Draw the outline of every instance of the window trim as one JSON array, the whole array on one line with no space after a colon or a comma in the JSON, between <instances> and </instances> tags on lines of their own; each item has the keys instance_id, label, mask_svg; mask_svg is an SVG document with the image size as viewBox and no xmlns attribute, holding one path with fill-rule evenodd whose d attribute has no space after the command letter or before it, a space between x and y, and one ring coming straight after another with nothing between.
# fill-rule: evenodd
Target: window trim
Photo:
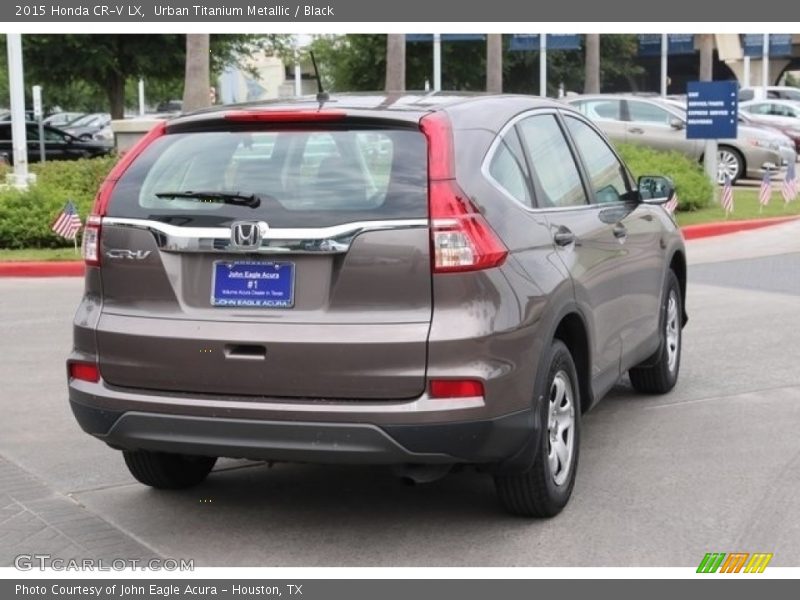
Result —
<instances>
[{"instance_id":1,"label":"window trim","mask_svg":"<svg viewBox=\"0 0 800 600\"><path fill-rule=\"evenodd\" d=\"M589 196L591 200L590 204L603 207L624 205L633 202L632 200L621 199L617 201L601 203L597 201L596 195L594 187L591 183L591 176L585 161L583 154L578 148L570 131L566 121L567 118L572 118L586 125L597 134L622 167L622 176L628 188L627 194L631 194L637 191L637 187L627 165L613 146L608 142L607 138L598 127L582 115L577 116L571 113L562 113L559 115L562 122L562 126L569 141L573 148L575 153L579 158L580 169L585 178L584 184L590 192Z\"/></svg>"},{"instance_id":2,"label":"window trim","mask_svg":"<svg viewBox=\"0 0 800 600\"><path fill-rule=\"evenodd\" d=\"M594 209L600 206L591 202L580 206L554 207L543 207L538 205L538 199L531 175L532 166L524 140L519 136L517 125L523 120L530 117L549 114L554 116L559 127L564 130L559 118L560 108L552 107L541 107L526 110L509 119L497 133L485 155L481 165L481 173L491 186L513 201L515 205L530 213L536 214L569 210L570 211ZM509 195L499 183L489 174L489 166L500 143L503 136L512 128L516 131L524 152L528 172L526 176L533 192L534 206L530 207L524 205L515 198ZM571 139L565 135L567 142L576 164L588 200L590 196L586 187L586 182L581 171L581 163L574 155ZM576 109L569 109L571 114L579 114Z\"/></svg>"}]
</instances>

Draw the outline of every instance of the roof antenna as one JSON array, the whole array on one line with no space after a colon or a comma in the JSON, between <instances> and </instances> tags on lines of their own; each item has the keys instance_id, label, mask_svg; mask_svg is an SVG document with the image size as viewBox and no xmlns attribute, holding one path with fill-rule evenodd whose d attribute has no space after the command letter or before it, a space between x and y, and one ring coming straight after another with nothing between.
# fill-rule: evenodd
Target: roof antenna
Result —
<instances>
[{"instance_id":1,"label":"roof antenna","mask_svg":"<svg viewBox=\"0 0 800 600\"><path fill-rule=\"evenodd\" d=\"M321 104L329 100L330 97L328 93L324 91L322 84L320 75L314 55L313 51L309 52L311 58L314 71L317 82L318 92L316 96L316 100Z\"/></svg>"}]
</instances>

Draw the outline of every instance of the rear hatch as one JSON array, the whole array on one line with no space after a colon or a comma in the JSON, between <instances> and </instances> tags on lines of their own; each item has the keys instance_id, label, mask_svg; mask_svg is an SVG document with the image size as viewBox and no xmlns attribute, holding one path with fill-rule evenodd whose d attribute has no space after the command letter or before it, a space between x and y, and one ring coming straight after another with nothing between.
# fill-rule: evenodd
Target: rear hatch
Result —
<instances>
[{"instance_id":1,"label":"rear hatch","mask_svg":"<svg viewBox=\"0 0 800 600\"><path fill-rule=\"evenodd\" d=\"M104 303L97 333L100 373L110 385L180 392L320 399L395 399L416 397L425 390L426 346L432 307L426 142L416 122L357 120L335 112L261 113L236 112L223 119L168 128L142 151L113 187L101 224L99 252Z\"/></svg>"}]
</instances>

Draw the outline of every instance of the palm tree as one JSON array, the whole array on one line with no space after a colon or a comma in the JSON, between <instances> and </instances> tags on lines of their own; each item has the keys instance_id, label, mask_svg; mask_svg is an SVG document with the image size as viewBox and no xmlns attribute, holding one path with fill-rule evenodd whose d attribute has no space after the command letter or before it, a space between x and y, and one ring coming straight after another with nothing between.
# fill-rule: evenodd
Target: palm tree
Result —
<instances>
[{"instance_id":1,"label":"palm tree","mask_svg":"<svg viewBox=\"0 0 800 600\"><path fill-rule=\"evenodd\" d=\"M190 111L211 106L210 89L210 34L186 34L186 45L185 80L183 103L183 111Z\"/></svg>"},{"instance_id":2,"label":"palm tree","mask_svg":"<svg viewBox=\"0 0 800 600\"><path fill-rule=\"evenodd\" d=\"M600 34L585 34L585 72L584 93L600 93Z\"/></svg>"},{"instance_id":3,"label":"palm tree","mask_svg":"<svg viewBox=\"0 0 800 600\"><path fill-rule=\"evenodd\" d=\"M404 34L387 34L387 40L386 63L386 78L385 87L386 91L405 91L406 83L406 43Z\"/></svg>"},{"instance_id":4,"label":"palm tree","mask_svg":"<svg viewBox=\"0 0 800 600\"><path fill-rule=\"evenodd\" d=\"M486 78L486 91L494 93L502 93L502 72L503 68L502 51L502 34L487 34L487 41Z\"/></svg>"},{"instance_id":5,"label":"palm tree","mask_svg":"<svg viewBox=\"0 0 800 600\"><path fill-rule=\"evenodd\" d=\"M699 77L699 81L713 81L713 62L714 34L701 34L697 36L700 54Z\"/></svg>"}]
</instances>

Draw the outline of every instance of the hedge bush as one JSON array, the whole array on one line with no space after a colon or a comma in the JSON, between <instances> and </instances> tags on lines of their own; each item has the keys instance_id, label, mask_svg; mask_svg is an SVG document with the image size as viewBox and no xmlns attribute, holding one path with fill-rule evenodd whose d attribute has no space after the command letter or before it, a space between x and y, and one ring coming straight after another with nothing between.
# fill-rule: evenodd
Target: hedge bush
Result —
<instances>
[{"instance_id":1,"label":"hedge bush","mask_svg":"<svg viewBox=\"0 0 800 600\"><path fill-rule=\"evenodd\" d=\"M37 182L24 191L8 188L0 190L0 248L50 248L70 246L74 243L56 235L50 230L50 226L68 199L75 203L81 219L85 222L98 187L117 159L113 156L73 161L49 161L43 164L31 164L31 171L37 174ZM6 167L0 170L0 178L5 182L5 175L11 171Z\"/></svg>"},{"instance_id":2,"label":"hedge bush","mask_svg":"<svg viewBox=\"0 0 800 600\"><path fill-rule=\"evenodd\" d=\"M663 152L639 145L629 144L618 144L616 147L635 177L643 175L663 175L671 178L675 186L679 202L678 210L685 211L693 211L709 206L713 198L713 187L701 165L683 154L676 152Z\"/></svg>"}]
</instances>

